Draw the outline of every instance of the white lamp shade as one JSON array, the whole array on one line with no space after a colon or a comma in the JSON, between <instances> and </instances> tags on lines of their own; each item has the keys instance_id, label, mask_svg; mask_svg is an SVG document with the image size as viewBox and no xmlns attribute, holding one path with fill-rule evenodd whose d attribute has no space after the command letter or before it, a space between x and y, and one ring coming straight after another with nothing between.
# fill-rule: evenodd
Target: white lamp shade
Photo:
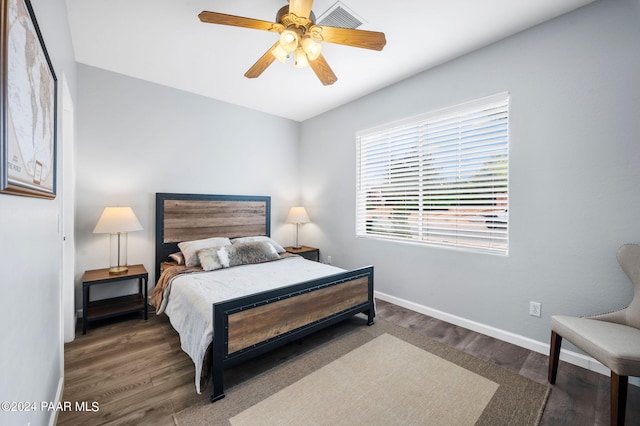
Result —
<instances>
[{"instance_id":1,"label":"white lamp shade","mask_svg":"<svg viewBox=\"0 0 640 426\"><path fill-rule=\"evenodd\" d=\"M310 219L304 207L291 207L288 215L286 221L288 223L309 223Z\"/></svg>"},{"instance_id":2,"label":"white lamp shade","mask_svg":"<svg viewBox=\"0 0 640 426\"><path fill-rule=\"evenodd\" d=\"M313 61L317 59L320 55L322 51L322 45L316 42L309 37L305 37L301 43L302 48L305 52L307 56L309 61Z\"/></svg>"},{"instance_id":3,"label":"white lamp shade","mask_svg":"<svg viewBox=\"0 0 640 426\"><path fill-rule=\"evenodd\" d=\"M299 42L299 36L297 32L291 29L288 29L283 31L280 35L280 45L283 49L289 53L295 51L298 46Z\"/></svg>"},{"instance_id":4,"label":"white lamp shade","mask_svg":"<svg viewBox=\"0 0 640 426\"><path fill-rule=\"evenodd\" d=\"M130 207L106 207L99 219L92 233L107 233L112 234L128 232L142 230L143 228L133 211Z\"/></svg>"},{"instance_id":5,"label":"white lamp shade","mask_svg":"<svg viewBox=\"0 0 640 426\"><path fill-rule=\"evenodd\" d=\"M278 44L271 52L273 56L277 58L281 63L285 64L288 56L288 53L282 46Z\"/></svg>"},{"instance_id":6,"label":"white lamp shade","mask_svg":"<svg viewBox=\"0 0 640 426\"><path fill-rule=\"evenodd\" d=\"M309 66L309 63L306 54L302 48L297 48L295 52L294 53L294 67L297 68L303 68Z\"/></svg>"}]
</instances>

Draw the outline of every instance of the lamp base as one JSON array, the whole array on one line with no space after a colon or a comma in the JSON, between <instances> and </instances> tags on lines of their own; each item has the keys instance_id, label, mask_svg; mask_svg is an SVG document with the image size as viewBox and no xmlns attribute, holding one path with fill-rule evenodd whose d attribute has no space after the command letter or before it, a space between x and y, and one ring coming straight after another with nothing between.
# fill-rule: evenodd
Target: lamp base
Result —
<instances>
[{"instance_id":1,"label":"lamp base","mask_svg":"<svg viewBox=\"0 0 640 426\"><path fill-rule=\"evenodd\" d=\"M303 246L299 243L299 233L300 223L296 223L296 236L295 243L292 248L299 249Z\"/></svg>"},{"instance_id":2,"label":"lamp base","mask_svg":"<svg viewBox=\"0 0 640 426\"><path fill-rule=\"evenodd\" d=\"M126 273L128 270L127 263L127 239L128 235L125 231L121 233L115 233L110 235L110 265L109 274L113 275Z\"/></svg>"},{"instance_id":3,"label":"lamp base","mask_svg":"<svg viewBox=\"0 0 640 426\"><path fill-rule=\"evenodd\" d=\"M111 275L118 274L122 274L127 272L128 271L128 267L126 266L119 266L115 267L111 267L109 270L109 274L113 274Z\"/></svg>"}]
</instances>

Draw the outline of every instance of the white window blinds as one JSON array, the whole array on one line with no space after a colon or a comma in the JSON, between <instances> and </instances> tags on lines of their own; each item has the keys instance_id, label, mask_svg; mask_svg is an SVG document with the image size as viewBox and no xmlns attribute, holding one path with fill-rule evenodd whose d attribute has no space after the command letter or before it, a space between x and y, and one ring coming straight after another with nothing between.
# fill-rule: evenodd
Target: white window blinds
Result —
<instances>
[{"instance_id":1,"label":"white window blinds","mask_svg":"<svg viewBox=\"0 0 640 426\"><path fill-rule=\"evenodd\" d=\"M356 236L369 237L466 248L484 252L508 254L508 146L509 96L507 92L361 132L356 135L357 157Z\"/></svg>"}]
</instances>

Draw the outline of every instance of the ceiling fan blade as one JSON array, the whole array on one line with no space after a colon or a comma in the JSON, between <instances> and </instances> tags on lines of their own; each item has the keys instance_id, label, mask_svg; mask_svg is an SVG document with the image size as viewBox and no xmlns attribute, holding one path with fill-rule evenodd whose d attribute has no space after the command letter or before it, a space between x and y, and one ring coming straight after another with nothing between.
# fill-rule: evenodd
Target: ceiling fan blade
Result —
<instances>
[{"instance_id":1,"label":"ceiling fan blade","mask_svg":"<svg viewBox=\"0 0 640 426\"><path fill-rule=\"evenodd\" d=\"M320 80L324 86L333 84L337 81L337 77L324 58L321 54L316 60L309 61L309 65Z\"/></svg>"},{"instance_id":2,"label":"ceiling fan blade","mask_svg":"<svg viewBox=\"0 0 640 426\"><path fill-rule=\"evenodd\" d=\"M243 75L248 78L256 78L260 76L276 59L272 52L279 44L279 40Z\"/></svg>"},{"instance_id":3,"label":"ceiling fan blade","mask_svg":"<svg viewBox=\"0 0 640 426\"><path fill-rule=\"evenodd\" d=\"M312 8L313 0L290 0L289 9L289 13L292 13L299 17L309 18Z\"/></svg>"},{"instance_id":4,"label":"ceiling fan blade","mask_svg":"<svg viewBox=\"0 0 640 426\"><path fill-rule=\"evenodd\" d=\"M225 14L215 12L203 11L198 16L201 21L205 23L219 24L224 25L248 28L276 32L280 32L284 30L284 26L278 23L271 22Z\"/></svg>"},{"instance_id":5,"label":"ceiling fan blade","mask_svg":"<svg viewBox=\"0 0 640 426\"><path fill-rule=\"evenodd\" d=\"M381 51L386 44L385 34L381 32L332 27L313 25L309 31L312 38L317 41L323 41L338 44Z\"/></svg>"}]
</instances>

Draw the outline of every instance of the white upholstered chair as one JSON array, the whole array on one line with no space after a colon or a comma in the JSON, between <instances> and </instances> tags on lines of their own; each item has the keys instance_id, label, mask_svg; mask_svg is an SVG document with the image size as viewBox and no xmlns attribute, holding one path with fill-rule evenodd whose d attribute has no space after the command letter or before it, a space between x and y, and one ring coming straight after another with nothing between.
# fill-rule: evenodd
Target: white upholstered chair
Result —
<instances>
[{"instance_id":1,"label":"white upholstered chair","mask_svg":"<svg viewBox=\"0 0 640 426\"><path fill-rule=\"evenodd\" d=\"M552 316L552 327L548 379L551 384L555 384L562 339L566 339L611 370L611 425L624 425L625 417L628 376L640 376L640 245L626 244L617 251L617 259L621 267L633 284L634 296L628 307L611 313L587 317L574 317L558 315Z\"/></svg>"}]
</instances>

